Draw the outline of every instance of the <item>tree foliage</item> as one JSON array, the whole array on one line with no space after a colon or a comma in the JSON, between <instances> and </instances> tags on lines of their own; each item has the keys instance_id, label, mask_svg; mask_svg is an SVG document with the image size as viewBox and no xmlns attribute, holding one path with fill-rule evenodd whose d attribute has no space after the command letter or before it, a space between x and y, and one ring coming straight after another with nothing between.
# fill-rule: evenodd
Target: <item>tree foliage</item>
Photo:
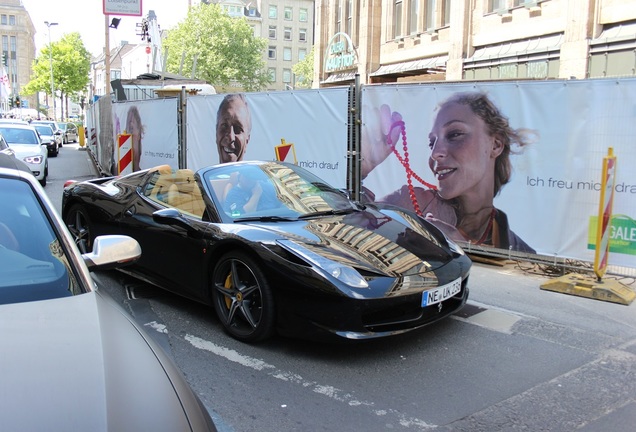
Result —
<instances>
[{"instance_id":1,"label":"tree foliage","mask_svg":"<svg viewBox=\"0 0 636 432\"><path fill-rule=\"evenodd\" d=\"M202 3L190 9L185 20L169 32L162 44L168 53L167 71L188 75L196 61L195 77L206 81L213 85L227 86L238 83L245 91L256 91L264 89L270 81L263 58L263 54L267 44L263 38L254 36L254 31L245 19L229 17L218 5Z\"/></svg>"},{"instance_id":2,"label":"tree foliage","mask_svg":"<svg viewBox=\"0 0 636 432\"><path fill-rule=\"evenodd\" d=\"M296 76L295 86L298 88L311 88L312 86L314 70L314 48L312 48L302 61L300 61L292 67L293 72Z\"/></svg>"},{"instance_id":3,"label":"tree foliage","mask_svg":"<svg viewBox=\"0 0 636 432\"><path fill-rule=\"evenodd\" d=\"M84 90L88 86L90 67L90 54L84 45L78 32L74 32L65 35L58 41L44 47L33 63L32 68L33 73L30 82L22 88L22 93L29 95L41 92L51 95L51 70L50 53L52 56L53 79L56 92L60 91L63 95L75 96Z\"/></svg>"}]
</instances>

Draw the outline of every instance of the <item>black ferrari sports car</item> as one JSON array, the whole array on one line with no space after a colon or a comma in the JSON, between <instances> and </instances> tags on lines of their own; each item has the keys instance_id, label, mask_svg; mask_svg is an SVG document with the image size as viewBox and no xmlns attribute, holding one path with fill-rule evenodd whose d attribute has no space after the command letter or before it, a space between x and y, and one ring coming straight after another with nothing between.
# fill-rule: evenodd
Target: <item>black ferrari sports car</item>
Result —
<instances>
[{"instance_id":1,"label":"black ferrari sports car","mask_svg":"<svg viewBox=\"0 0 636 432\"><path fill-rule=\"evenodd\" d=\"M122 270L164 289L213 306L226 331L235 338L247 342L263 341L274 333L303 338L362 339L394 335L422 327L458 311L469 297L467 284L471 262L461 249L432 224L408 210L379 204L362 205L301 167L286 163L249 161L212 166L196 171L161 166L120 177L111 177L71 183L64 189L62 216L81 250L89 251L96 236L107 234L123 234L135 238L142 247L142 256L135 264Z\"/></svg>"}]
</instances>

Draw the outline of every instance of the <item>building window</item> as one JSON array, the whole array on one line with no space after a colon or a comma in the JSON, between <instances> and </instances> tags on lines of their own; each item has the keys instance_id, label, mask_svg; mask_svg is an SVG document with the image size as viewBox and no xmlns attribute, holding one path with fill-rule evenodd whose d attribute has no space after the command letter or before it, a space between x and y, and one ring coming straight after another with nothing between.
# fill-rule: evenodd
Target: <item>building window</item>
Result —
<instances>
[{"instance_id":1,"label":"building window","mask_svg":"<svg viewBox=\"0 0 636 432\"><path fill-rule=\"evenodd\" d=\"M257 15L257 10L254 6L250 6L248 10L248 16L252 17L256 17Z\"/></svg>"},{"instance_id":2,"label":"building window","mask_svg":"<svg viewBox=\"0 0 636 432\"><path fill-rule=\"evenodd\" d=\"M222 8L229 16L234 17L240 17L244 15L243 11L243 7L234 5L223 5Z\"/></svg>"},{"instance_id":3,"label":"building window","mask_svg":"<svg viewBox=\"0 0 636 432\"><path fill-rule=\"evenodd\" d=\"M336 33L341 32L342 28L341 26L342 16L342 5L340 0L338 4L336 12L336 23L335 27Z\"/></svg>"},{"instance_id":4,"label":"building window","mask_svg":"<svg viewBox=\"0 0 636 432\"><path fill-rule=\"evenodd\" d=\"M299 11L299 21L302 22L307 22L308 20L308 10L305 8L301 8Z\"/></svg>"},{"instance_id":5,"label":"building window","mask_svg":"<svg viewBox=\"0 0 636 432\"><path fill-rule=\"evenodd\" d=\"M9 25L16 25L16 16L14 15L9 15Z\"/></svg>"},{"instance_id":6,"label":"building window","mask_svg":"<svg viewBox=\"0 0 636 432\"><path fill-rule=\"evenodd\" d=\"M269 46L268 51L268 59L276 59L276 46Z\"/></svg>"},{"instance_id":7,"label":"building window","mask_svg":"<svg viewBox=\"0 0 636 432\"><path fill-rule=\"evenodd\" d=\"M298 60L300 61L304 60L307 54L307 50L304 48L300 48L298 51Z\"/></svg>"},{"instance_id":8,"label":"building window","mask_svg":"<svg viewBox=\"0 0 636 432\"><path fill-rule=\"evenodd\" d=\"M450 0L444 0L443 6L442 17L442 26L446 26L450 25Z\"/></svg>"},{"instance_id":9,"label":"building window","mask_svg":"<svg viewBox=\"0 0 636 432\"><path fill-rule=\"evenodd\" d=\"M285 7L284 10L284 20L291 21L293 18L293 14L292 7Z\"/></svg>"},{"instance_id":10,"label":"building window","mask_svg":"<svg viewBox=\"0 0 636 432\"><path fill-rule=\"evenodd\" d=\"M292 73L291 69L283 69L283 82L287 84L291 83L292 81Z\"/></svg>"},{"instance_id":11,"label":"building window","mask_svg":"<svg viewBox=\"0 0 636 432\"><path fill-rule=\"evenodd\" d=\"M7 15L3 14L0 17L0 24L5 25L7 25Z\"/></svg>"},{"instance_id":12,"label":"building window","mask_svg":"<svg viewBox=\"0 0 636 432\"><path fill-rule=\"evenodd\" d=\"M270 25L269 28L269 39L275 39L277 38L277 34L276 36L277 29L275 25Z\"/></svg>"},{"instance_id":13,"label":"building window","mask_svg":"<svg viewBox=\"0 0 636 432\"><path fill-rule=\"evenodd\" d=\"M489 0L488 3L488 12L495 12L501 10L506 9L506 4L507 0Z\"/></svg>"},{"instance_id":14,"label":"building window","mask_svg":"<svg viewBox=\"0 0 636 432\"><path fill-rule=\"evenodd\" d=\"M289 41L293 40L292 39L292 28L290 27L285 27L284 30L284 40Z\"/></svg>"},{"instance_id":15,"label":"building window","mask_svg":"<svg viewBox=\"0 0 636 432\"><path fill-rule=\"evenodd\" d=\"M411 0L410 5L409 19L409 23L408 34L414 34L418 33L419 12L420 2L419 0Z\"/></svg>"},{"instance_id":16,"label":"building window","mask_svg":"<svg viewBox=\"0 0 636 432\"><path fill-rule=\"evenodd\" d=\"M284 47L283 50L283 60L286 61L291 61L292 59L292 51L291 47Z\"/></svg>"},{"instance_id":17,"label":"building window","mask_svg":"<svg viewBox=\"0 0 636 432\"><path fill-rule=\"evenodd\" d=\"M402 7L403 5L402 0L394 0L393 17L393 37L396 38L402 36Z\"/></svg>"},{"instance_id":18,"label":"building window","mask_svg":"<svg viewBox=\"0 0 636 432\"><path fill-rule=\"evenodd\" d=\"M305 29L299 29L299 41L302 42L306 42L307 40L307 30Z\"/></svg>"},{"instance_id":19,"label":"building window","mask_svg":"<svg viewBox=\"0 0 636 432\"><path fill-rule=\"evenodd\" d=\"M426 0L425 21L425 26L426 30L432 30L436 28L436 0Z\"/></svg>"},{"instance_id":20,"label":"building window","mask_svg":"<svg viewBox=\"0 0 636 432\"><path fill-rule=\"evenodd\" d=\"M270 5L269 8L269 18L272 19L277 19L277 6L274 5Z\"/></svg>"},{"instance_id":21,"label":"building window","mask_svg":"<svg viewBox=\"0 0 636 432\"><path fill-rule=\"evenodd\" d=\"M353 33L353 0L348 0L348 2L346 14L347 18L346 27L346 32L349 36L353 36L352 31Z\"/></svg>"},{"instance_id":22,"label":"building window","mask_svg":"<svg viewBox=\"0 0 636 432\"><path fill-rule=\"evenodd\" d=\"M269 79L272 83L276 82L276 68L269 68L268 71L269 75Z\"/></svg>"}]
</instances>

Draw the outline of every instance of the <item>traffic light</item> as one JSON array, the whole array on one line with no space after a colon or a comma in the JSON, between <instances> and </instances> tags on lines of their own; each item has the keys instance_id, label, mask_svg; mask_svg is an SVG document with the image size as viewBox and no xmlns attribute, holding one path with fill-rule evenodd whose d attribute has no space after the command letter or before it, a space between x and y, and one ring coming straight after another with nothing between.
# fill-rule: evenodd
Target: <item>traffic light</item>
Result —
<instances>
[{"instance_id":1,"label":"traffic light","mask_svg":"<svg viewBox=\"0 0 636 432\"><path fill-rule=\"evenodd\" d=\"M19 96L20 95L16 96L15 101L15 105L18 109L20 107L21 103L21 101Z\"/></svg>"},{"instance_id":2,"label":"traffic light","mask_svg":"<svg viewBox=\"0 0 636 432\"><path fill-rule=\"evenodd\" d=\"M14 107L14 100L13 96L10 96L9 101L9 107L12 108Z\"/></svg>"}]
</instances>

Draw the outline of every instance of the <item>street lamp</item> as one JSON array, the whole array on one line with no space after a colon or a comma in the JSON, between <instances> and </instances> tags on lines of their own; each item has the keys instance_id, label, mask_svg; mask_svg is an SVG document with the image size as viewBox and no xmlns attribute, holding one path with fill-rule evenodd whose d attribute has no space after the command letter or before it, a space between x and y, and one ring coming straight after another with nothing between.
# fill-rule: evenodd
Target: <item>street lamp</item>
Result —
<instances>
[{"instance_id":1,"label":"street lamp","mask_svg":"<svg viewBox=\"0 0 636 432\"><path fill-rule=\"evenodd\" d=\"M53 101L53 120L56 121L56 108L54 82L53 70L52 53L51 35L51 31L50 27L52 26L59 25L56 23L45 21L44 24L48 27L49 45L50 70L50 76L51 94Z\"/></svg>"}]
</instances>

